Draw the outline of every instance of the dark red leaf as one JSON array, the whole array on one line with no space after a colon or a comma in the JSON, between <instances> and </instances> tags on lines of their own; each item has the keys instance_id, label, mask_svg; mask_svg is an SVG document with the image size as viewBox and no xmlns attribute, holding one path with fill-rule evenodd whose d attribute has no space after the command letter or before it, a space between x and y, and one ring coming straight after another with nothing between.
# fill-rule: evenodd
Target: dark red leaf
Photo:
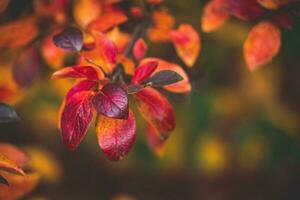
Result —
<instances>
[{"instance_id":1,"label":"dark red leaf","mask_svg":"<svg viewBox=\"0 0 300 200\"><path fill-rule=\"evenodd\" d=\"M25 49L19 56L13 66L13 77L16 82L21 88L25 88L28 87L33 84L34 80L35 81L39 74L39 64L40 64L38 55L36 49L32 47Z\"/></svg>"},{"instance_id":2,"label":"dark red leaf","mask_svg":"<svg viewBox=\"0 0 300 200\"><path fill-rule=\"evenodd\" d=\"M175 126L175 117L173 109L171 105L167 99L161 94L156 90L152 88L146 88L134 94L135 99L139 110L144 119L151 125L161 134L160 137L162 138L166 138L168 137L170 132L174 130Z\"/></svg>"},{"instance_id":3,"label":"dark red leaf","mask_svg":"<svg viewBox=\"0 0 300 200\"><path fill-rule=\"evenodd\" d=\"M148 61L150 62L146 62L138 66L134 73L132 80L133 85L134 84L138 84L142 82L151 76L152 73L154 72L158 65L158 62L156 61Z\"/></svg>"},{"instance_id":4,"label":"dark red leaf","mask_svg":"<svg viewBox=\"0 0 300 200\"><path fill-rule=\"evenodd\" d=\"M7 180L2 176L0 174L0 184L5 184L3 185L9 186L9 184Z\"/></svg>"},{"instance_id":5,"label":"dark red leaf","mask_svg":"<svg viewBox=\"0 0 300 200\"><path fill-rule=\"evenodd\" d=\"M92 120L93 115L92 106L91 100L94 93L90 91L82 91L84 92L79 92L73 95L65 105L62 112L61 119L61 126L60 124L61 130L62 138L67 147L71 150L75 150L81 142L87 131L89 127Z\"/></svg>"},{"instance_id":6,"label":"dark red leaf","mask_svg":"<svg viewBox=\"0 0 300 200\"><path fill-rule=\"evenodd\" d=\"M72 99L73 95L77 94L76 93L90 90L94 87L97 86L97 82L95 81L89 80L86 80L82 81L78 83L69 90L66 96L66 98L65 98L67 103Z\"/></svg>"},{"instance_id":7,"label":"dark red leaf","mask_svg":"<svg viewBox=\"0 0 300 200\"><path fill-rule=\"evenodd\" d=\"M97 112L102 114L105 116L115 118L123 119L128 117L128 97L126 92L121 86L114 84L106 84L93 98L93 105Z\"/></svg>"},{"instance_id":8,"label":"dark red leaf","mask_svg":"<svg viewBox=\"0 0 300 200\"><path fill-rule=\"evenodd\" d=\"M62 32L61 33L54 36L53 39L56 46L64 49L70 51L80 51L83 45L83 36L82 32L79 29L71 27L66 29Z\"/></svg>"},{"instance_id":9,"label":"dark red leaf","mask_svg":"<svg viewBox=\"0 0 300 200\"><path fill-rule=\"evenodd\" d=\"M163 70L156 73L151 77L143 82L143 84L144 84L156 87L160 87L172 84L180 81L183 80L183 77L178 74L177 72L169 70Z\"/></svg>"},{"instance_id":10,"label":"dark red leaf","mask_svg":"<svg viewBox=\"0 0 300 200\"><path fill-rule=\"evenodd\" d=\"M123 159L129 152L135 140L136 136L136 124L133 112L129 109L129 114L127 119L115 119L107 117L100 115L97 122L96 127L97 136L99 145L102 150L107 157L108 158L115 161Z\"/></svg>"}]
</instances>

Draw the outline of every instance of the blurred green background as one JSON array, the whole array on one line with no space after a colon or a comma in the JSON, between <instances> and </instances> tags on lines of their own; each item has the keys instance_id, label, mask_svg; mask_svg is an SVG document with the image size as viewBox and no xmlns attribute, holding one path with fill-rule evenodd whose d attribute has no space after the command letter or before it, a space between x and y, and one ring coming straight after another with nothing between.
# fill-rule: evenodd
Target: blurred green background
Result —
<instances>
[{"instance_id":1,"label":"blurred green background","mask_svg":"<svg viewBox=\"0 0 300 200\"><path fill-rule=\"evenodd\" d=\"M26 93L22 99L15 107L22 120L19 122L0 125L0 140L13 143L19 146L32 146L42 148L50 154L56 164L46 162L45 178L31 196L49 199L139 199L143 200L188 199L220 200L235 199L300 199L300 128L299 124L300 116L300 25L298 18L292 31L282 30L282 47L278 56L270 63L253 73L248 71L243 60L243 43L250 29L257 22L244 22L231 18L218 31L209 34L201 33L200 22L203 6L208 1L184 0L166 0L165 4L176 19L176 24L189 23L200 33L202 41L201 54L194 68L186 70L190 77L193 87L192 93L184 95L176 95L164 92L169 97L176 111L176 130L167 142L164 156L158 157L150 150L145 141L145 125L140 115L136 114L138 122L138 137L130 154L124 161L112 162L106 159L97 144L95 133L92 127L80 146L76 151L70 152L63 146L56 124L58 110L65 90L48 79L53 70L45 65L40 67L42 72L39 79ZM2 17L1 22L17 19L30 11L32 4L27 0L13 0L6 13ZM151 44L148 55L161 57L184 66L177 56L172 44ZM1 51L1 58L5 57L6 52Z\"/></svg>"}]
</instances>

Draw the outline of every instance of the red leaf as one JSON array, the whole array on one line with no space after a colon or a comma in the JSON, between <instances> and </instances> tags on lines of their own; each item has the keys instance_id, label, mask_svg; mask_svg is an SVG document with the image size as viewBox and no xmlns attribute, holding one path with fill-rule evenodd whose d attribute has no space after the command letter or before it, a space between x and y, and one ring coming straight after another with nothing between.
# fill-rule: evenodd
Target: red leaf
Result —
<instances>
[{"instance_id":1,"label":"red leaf","mask_svg":"<svg viewBox=\"0 0 300 200\"><path fill-rule=\"evenodd\" d=\"M138 61L144 58L146 54L148 48L146 42L145 43L144 39L140 38L135 42L133 49L133 54L136 60Z\"/></svg>"},{"instance_id":2,"label":"red leaf","mask_svg":"<svg viewBox=\"0 0 300 200\"><path fill-rule=\"evenodd\" d=\"M258 4L257 0L227 0L228 7L228 11L233 15L239 19L244 20L253 20L257 19L263 15L264 13L264 11L262 7Z\"/></svg>"},{"instance_id":3,"label":"red leaf","mask_svg":"<svg viewBox=\"0 0 300 200\"><path fill-rule=\"evenodd\" d=\"M247 38L244 44L244 56L249 69L249 70L253 71L259 67L271 61L273 58L279 51L281 44L281 34L279 29L271 23L269 22L261 22L254 27L252 29L249 33Z\"/></svg>"},{"instance_id":4,"label":"red leaf","mask_svg":"<svg viewBox=\"0 0 300 200\"><path fill-rule=\"evenodd\" d=\"M97 46L99 46L100 47L101 53L105 61L112 65L116 64L118 52L117 46L106 36L103 33L99 32L93 32L93 34L95 37Z\"/></svg>"},{"instance_id":5,"label":"red leaf","mask_svg":"<svg viewBox=\"0 0 300 200\"><path fill-rule=\"evenodd\" d=\"M39 74L39 66L40 64L38 55L36 49L32 47L28 47L30 48L25 49L19 56L13 66L13 77L17 84L22 88L24 88L28 87L33 84L34 80L35 81Z\"/></svg>"},{"instance_id":6,"label":"red leaf","mask_svg":"<svg viewBox=\"0 0 300 200\"><path fill-rule=\"evenodd\" d=\"M175 118L173 109L171 105L167 99L161 94L156 90L152 88L146 88L134 94L135 99L137 103L138 108L141 114L146 121L146 122L155 127L156 130L160 132L162 138L166 138L170 135L168 133L174 130L175 126Z\"/></svg>"},{"instance_id":7,"label":"red leaf","mask_svg":"<svg viewBox=\"0 0 300 200\"><path fill-rule=\"evenodd\" d=\"M159 133L155 129L153 126L149 125L147 125L146 136L147 142L149 146L157 155L162 156L163 152L164 153L165 142L166 141L159 137Z\"/></svg>"},{"instance_id":8,"label":"red leaf","mask_svg":"<svg viewBox=\"0 0 300 200\"><path fill-rule=\"evenodd\" d=\"M62 68L64 69L59 70L52 74L51 78L53 79L62 78L85 78L91 80L102 80L104 77L103 73L99 70L101 69L91 66L84 66L77 65L69 67Z\"/></svg>"},{"instance_id":9,"label":"red leaf","mask_svg":"<svg viewBox=\"0 0 300 200\"><path fill-rule=\"evenodd\" d=\"M95 31L100 32L105 32L111 28L115 26L117 26L127 21L128 19L126 15L122 12L115 11L113 12L112 12L105 14L94 20L88 25L87 30L89 32Z\"/></svg>"},{"instance_id":10,"label":"red leaf","mask_svg":"<svg viewBox=\"0 0 300 200\"><path fill-rule=\"evenodd\" d=\"M292 15L288 13L283 12L278 14L273 17L272 22L276 25L281 28L284 28L288 30L292 30L293 28L294 23L294 19Z\"/></svg>"},{"instance_id":11,"label":"red leaf","mask_svg":"<svg viewBox=\"0 0 300 200\"><path fill-rule=\"evenodd\" d=\"M132 80L132 83L137 84L138 84L142 82L151 76L152 74L156 69L158 65L158 62L156 61L150 61L148 62L144 62L138 66L134 73Z\"/></svg>"},{"instance_id":12,"label":"red leaf","mask_svg":"<svg viewBox=\"0 0 300 200\"><path fill-rule=\"evenodd\" d=\"M88 91L92 89L92 88L97 86L98 83L95 81L89 80L86 80L82 81L78 83L69 90L66 96L66 98L65 98L67 103L71 100L72 100L73 95L74 95L79 92Z\"/></svg>"},{"instance_id":13,"label":"red leaf","mask_svg":"<svg viewBox=\"0 0 300 200\"><path fill-rule=\"evenodd\" d=\"M107 84L94 96L92 101L93 105L97 112L102 114L107 117L123 119L128 117L128 97L126 91L120 86L113 84Z\"/></svg>"},{"instance_id":14,"label":"red leaf","mask_svg":"<svg viewBox=\"0 0 300 200\"><path fill-rule=\"evenodd\" d=\"M217 29L228 19L229 15L226 9L226 0L211 0L205 5L203 13L201 20L201 26L203 31L205 32L209 32L213 31Z\"/></svg>"},{"instance_id":15,"label":"red leaf","mask_svg":"<svg viewBox=\"0 0 300 200\"><path fill-rule=\"evenodd\" d=\"M136 124L133 112L130 109L129 112L128 119L115 119L107 117L100 115L97 121L96 128L98 143L100 147L108 159L116 161L121 160L128 154L135 140L136 136Z\"/></svg>"},{"instance_id":16,"label":"red leaf","mask_svg":"<svg viewBox=\"0 0 300 200\"><path fill-rule=\"evenodd\" d=\"M61 126L60 124L61 130L62 138L66 146L71 150L75 150L81 142L87 131L89 127L92 120L93 115L91 99L94 93L90 91L86 91L82 92L79 92L73 95L65 105L61 117Z\"/></svg>"}]
</instances>

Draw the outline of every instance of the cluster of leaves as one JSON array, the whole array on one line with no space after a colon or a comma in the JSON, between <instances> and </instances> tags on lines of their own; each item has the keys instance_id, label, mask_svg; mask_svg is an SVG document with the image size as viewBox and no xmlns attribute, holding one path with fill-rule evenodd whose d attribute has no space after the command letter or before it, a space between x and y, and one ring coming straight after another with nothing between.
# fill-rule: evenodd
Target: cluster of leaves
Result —
<instances>
[{"instance_id":1,"label":"cluster of leaves","mask_svg":"<svg viewBox=\"0 0 300 200\"><path fill-rule=\"evenodd\" d=\"M269 62L276 56L280 49L281 43L281 33L279 28L292 29L294 18L299 14L295 8L299 8L299 4L292 0L218 0L211 0L205 5L201 21L202 30L205 32L211 32L216 30L231 16L244 21L255 21L262 19L264 19L255 25L249 33L244 44L244 58L250 71L254 71L263 65Z\"/></svg>"},{"instance_id":2,"label":"cluster of leaves","mask_svg":"<svg viewBox=\"0 0 300 200\"><path fill-rule=\"evenodd\" d=\"M92 121L95 112L96 114L96 130L99 147L110 160L121 160L128 154L136 138L136 124L134 114L129 107L129 99L128 95L132 95L141 114L147 124L147 137L149 145L158 153L175 127L175 116L173 108L168 100L154 87L161 87L172 92L185 93L192 89L187 75L181 67L174 63L169 62L159 58L146 57L148 47L146 42L147 38L154 42L173 42L178 55L188 67L193 67L200 50L200 37L189 24L181 24L178 29L174 29L174 19L160 5L161 1L150 1L142 7L133 6L130 15L133 19L138 19L134 29L131 34L127 33L127 38L122 34L117 26L125 23L130 19L123 10L118 10L115 3L111 3L109 12L87 23L80 20L82 26L81 30L74 27L67 28L53 36L55 46L66 51L77 52L78 58L77 64L60 69L52 75L52 79L63 78L72 78L78 80L66 95L61 108L59 119L59 125L63 141L70 150L76 149L83 139Z\"/></svg>"}]
</instances>

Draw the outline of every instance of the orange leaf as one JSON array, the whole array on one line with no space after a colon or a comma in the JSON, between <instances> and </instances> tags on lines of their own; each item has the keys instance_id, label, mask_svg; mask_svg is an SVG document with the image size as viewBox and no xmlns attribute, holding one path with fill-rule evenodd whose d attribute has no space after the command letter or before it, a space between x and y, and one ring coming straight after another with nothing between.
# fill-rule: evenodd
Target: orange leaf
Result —
<instances>
[{"instance_id":1,"label":"orange leaf","mask_svg":"<svg viewBox=\"0 0 300 200\"><path fill-rule=\"evenodd\" d=\"M127 21L128 19L126 15L122 12L116 11L114 12L112 12L105 14L94 20L87 26L87 31L90 32L94 31L101 32L105 32L111 28L115 26L117 26Z\"/></svg>"},{"instance_id":2,"label":"orange leaf","mask_svg":"<svg viewBox=\"0 0 300 200\"><path fill-rule=\"evenodd\" d=\"M0 144L0 153L7 157L8 158L12 161L16 163L18 166L23 167L28 163L29 159L28 157L22 150L15 146L11 144L2 142Z\"/></svg>"},{"instance_id":3,"label":"orange leaf","mask_svg":"<svg viewBox=\"0 0 300 200\"><path fill-rule=\"evenodd\" d=\"M132 59L129 58L123 55L119 55L118 58L118 63L121 63L124 69L126 74L131 75L133 75L135 70L135 65Z\"/></svg>"},{"instance_id":4,"label":"orange leaf","mask_svg":"<svg viewBox=\"0 0 300 200\"><path fill-rule=\"evenodd\" d=\"M191 25L185 24L183 24L179 26L178 30L174 30L170 31L171 40L172 40L178 55L188 67L192 67L195 63L198 56L200 52L201 45L201 41L199 36L198 34Z\"/></svg>"},{"instance_id":5,"label":"orange leaf","mask_svg":"<svg viewBox=\"0 0 300 200\"><path fill-rule=\"evenodd\" d=\"M35 18L31 17L28 17L0 26L0 31L1 35L0 40L0 48L15 48L26 45L28 43L37 36L38 32L38 30L35 23Z\"/></svg>"},{"instance_id":6,"label":"orange leaf","mask_svg":"<svg viewBox=\"0 0 300 200\"><path fill-rule=\"evenodd\" d=\"M211 32L217 29L228 19L229 15L226 10L226 7L225 0L211 0L205 5L203 13L201 20L201 25L203 32Z\"/></svg>"},{"instance_id":7,"label":"orange leaf","mask_svg":"<svg viewBox=\"0 0 300 200\"><path fill-rule=\"evenodd\" d=\"M130 35L127 33L121 32L118 27L114 27L111 31L107 32L106 35L110 40L116 44L119 53L125 52L124 51L128 44L130 39Z\"/></svg>"},{"instance_id":8,"label":"orange leaf","mask_svg":"<svg viewBox=\"0 0 300 200\"><path fill-rule=\"evenodd\" d=\"M130 109L128 119L115 119L107 117L100 115L97 121L96 127L96 131L98 140L98 144L104 153L109 159L114 161L121 160L128 154L135 140L136 134L136 124L133 112Z\"/></svg>"},{"instance_id":9,"label":"orange leaf","mask_svg":"<svg viewBox=\"0 0 300 200\"><path fill-rule=\"evenodd\" d=\"M175 117L174 112L172 106L169 102L166 97L165 97L156 90L152 88L148 87L149 88L145 88L138 92L133 95L136 101L139 110L145 121L151 125L160 133L160 137L165 139L169 137L171 131L173 131L175 127Z\"/></svg>"},{"instance_id":10,"label":"orange leaf","mask_svg":"<svg viewBox=\"0 0 300 200\"><path fill-rule=\"evenodd\" d=\"M96 47L94 49L87 51L82 51L80 55L80 64L83 64L88 63L82 58L86 58L92 61L103 68L106 72L111 73L113 70L115 66L117 59L118 51L117 47L114 42L110 40L107 36L100 32L93 31L93 34L95 38Z\"/></svg>"},{"instance_id":11,"label":"orange leaf","mask_svg":"<svg viewBox=\"0 0 300 200\"><path fill-rule=\"evenodd\" d=\"M289 3L291 1L289 0L257 0L259 4L260 4L264 7L268 9L275 10Z\"/></svg>"},{"instance_id":12,"label":"orange leaf","mask_svg":"<svg viewBox=\"0 0 300 200\"><path fill-rule=\"evenodd\" d=\"M178 65L174 63L168 62L158 58L146 58L141 61L141 64L144 63L152 61L156 61L159 63L157 68L155 72L153 73L164 70L169 70L177 72L183 79L183 80L173 84L166 86L163 88L172 92L179 93L185 93L191 91L191 85L189 81L189 79L185 71Z\"/></svg>"},{"instance_id":13,"label":"orange leaf","mask_svg":"<svg viewBox=\"0 0 300 200\"><path fill-rule=\"evenodd\" d=\"M101 6L100 1L96 0L77 0L75 1L74 2L73 15L76 22L83 28L84 28L92 21L96 19L100 15L102 10Z\"/></svg>"},{"instance_id":14,"label":"orange leaf","mask_svg":"<svg viewBox=\"0 0 300 200\"><path fill-rule=\"evenodd\" d=\"M43 40L41 47L41 51L42 55L45 60L45 61L50 67L54 69L58 69L62 67L64 62L64 59L66 55L66 52L60 48L56 47L56 46L53 41L53 36L58 32L54 32L56 33L50 35Z\"/></svg>"},{"instance_id":15,"label":"orange leaf","mask_svg":"<svg viewBox=\"0 0 300 200\"><path fill-rule=\"evenodd\" d=\"M4 155L5 154L0 153L0 169L2 169L10 171L16 172L22 175L25 175L24 171L13 161Z\"/></svg>"},{"instance_id":16,"label":"orange leaf","mask_svg":"<svg viewBox=\"0 0 300 200\"><path fill-rule=\"evenodd\" d=\"M101 72L99 68L91 66L83 66L78 65L74 66L66 67L57 71L52 74L51 79L68 78L73 78L77 79L80 78L85 78L89 80L102 80L104 77L103 73Z\"/></svg>"},{"instance_id":17,"label":"orange leaf","mask_svg":"<svg viewBox=\"0 0 300 200\"><path fill-rule=\"evenodd\" d=\"M35 12L39 15L47 17L52 17L59 23L64 23L66 19L66 15L68 6L68 0L50 0L52 1L46 0L34 0L34 6Z\"/></svg>"},{"instance_id":18,"label":"orange leaf","mask_svg":"<svg viewBox=\"0 0 300 200\"><path fill-rule=\"evenodd\" d=\"M169 36L169 32L173 27L175 23L174 17L171 15L170 15L168 11L164 10L157 10L159 11L154 11L152 15L152 19L154 24L153 27L150 28L148 33L149 35L150 40L154 42L166 42L170 40Z\"/></svg>"},{"instance_id":19,"label":"orange leaf","mask_svg":"<svg viewBox=\"0 0 300 200\"><path fill-rule=\"evenodd\" d=\"M40 177L37 173L29 173L24 176L21 176L1 171L1 176L2 176L8 181L9 185L9 186L4 185L0 183L0 199L10 200L14 200L22 198L24 196L32 191L37 185L39 181Z\"/></svg>"},{"instance_id":20,"label":"orange leaf","mask_svg":"<svg viewBox=\"0 0 300 200\"><path fill-rule=\"evenodd\" d=\"M250 71L254 71L255 70L261 66L271 61L273 58L279 51L281 44L281 34L279 29L271 23L269 22L261 22L254 27L253 27L248 36L244 44L244 56L247 64Z\"/></svg>"}]
</instances>

